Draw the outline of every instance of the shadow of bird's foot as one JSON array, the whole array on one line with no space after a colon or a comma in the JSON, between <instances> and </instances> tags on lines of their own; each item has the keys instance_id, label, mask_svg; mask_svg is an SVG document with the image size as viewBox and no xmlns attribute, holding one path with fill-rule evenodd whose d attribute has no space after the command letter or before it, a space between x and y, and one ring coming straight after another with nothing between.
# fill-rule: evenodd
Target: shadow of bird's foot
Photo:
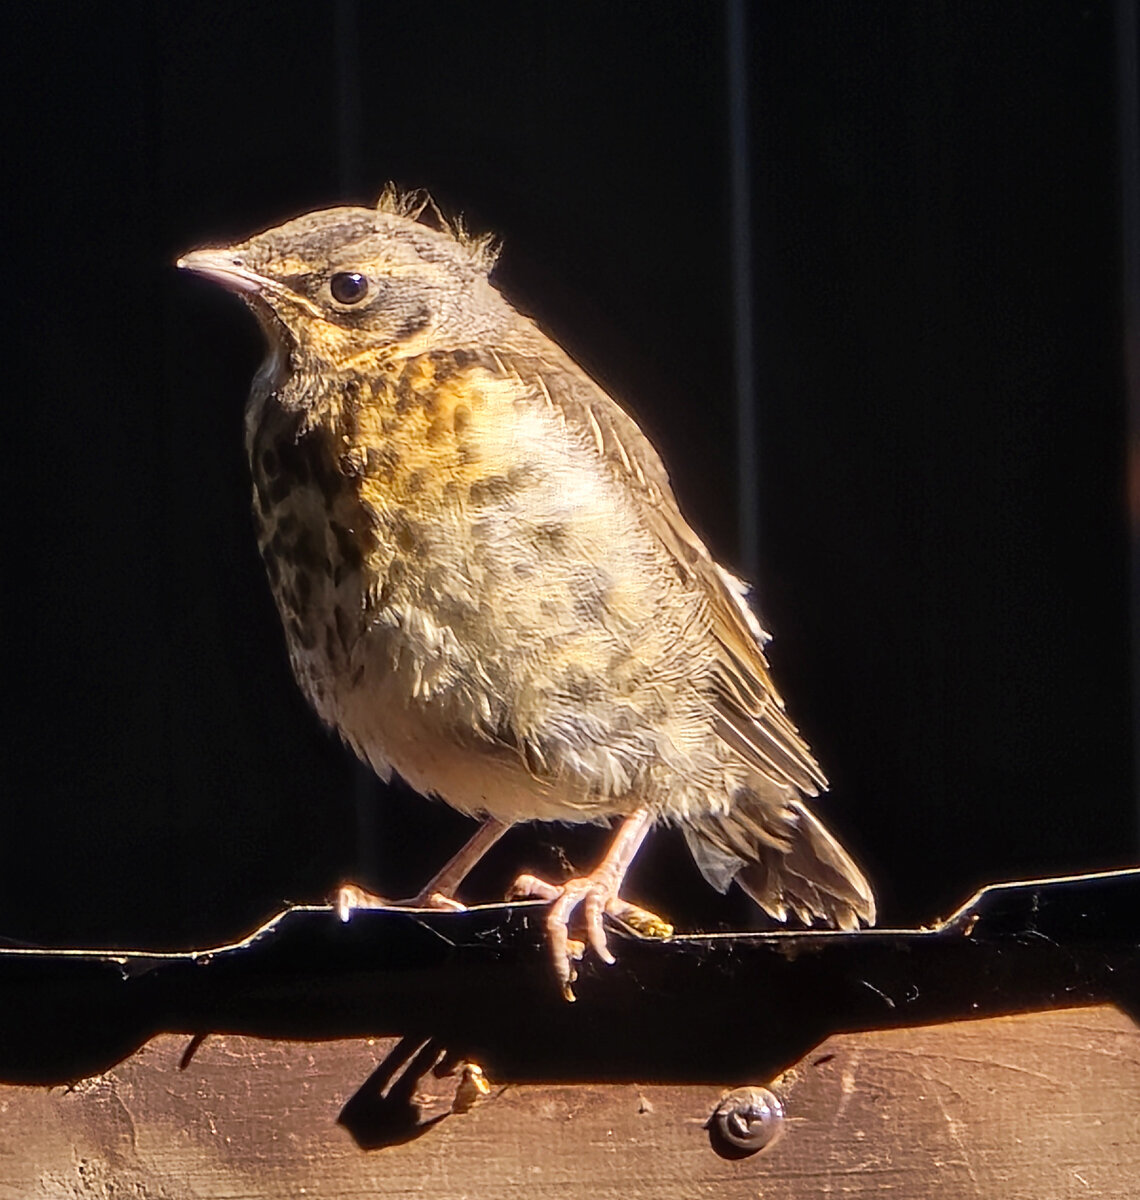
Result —
<instances>
[{"instance_id":1,"label":"shadow of bird's foot","mask_svg":"<svg viewBox=\"0 0 1140 1200\"><path fill-rule=\"evenodd\" d=\"M345 1127L361 1149L374 1150L406 1143L422 1136L448 1116L467 1113L492 1090L481 1067L469 1061L460 1061L448 1054L436 1039L404 1037L389 1053L345 1105L338 1117L338 1123ZM421 1087L429 1073L438 1078L458 1075L454 1093L450 1101Z\"/></svg>"}]
</instances>

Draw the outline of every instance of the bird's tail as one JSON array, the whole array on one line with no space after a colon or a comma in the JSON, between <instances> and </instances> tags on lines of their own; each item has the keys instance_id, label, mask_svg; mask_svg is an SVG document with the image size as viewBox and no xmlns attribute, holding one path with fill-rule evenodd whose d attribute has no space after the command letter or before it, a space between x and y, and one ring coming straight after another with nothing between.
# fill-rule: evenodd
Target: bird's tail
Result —
<instances>
[{"instance_id":1,"label":"bird's tail","mask_svg":"<svg viewBox=\"0 0 1140 1200\"><path fill-rule=\"evenodd\" d=\"M688 846L706 879L721 892L726 891L733 879L769 914L783 922L790 911L808 926L816 919L848 931L876 921L875 900L867 879L843 848L799 799L789 800L774 828L772 803L748 791L738 796L729 812L690 818L683 827Z\"/></svg>"}]
</instances>

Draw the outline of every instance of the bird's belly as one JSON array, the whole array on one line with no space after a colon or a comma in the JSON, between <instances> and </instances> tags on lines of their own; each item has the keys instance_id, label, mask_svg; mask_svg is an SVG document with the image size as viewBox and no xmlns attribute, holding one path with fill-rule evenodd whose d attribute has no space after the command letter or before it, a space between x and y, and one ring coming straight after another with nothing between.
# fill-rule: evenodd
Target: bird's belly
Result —
<instances>
[{"instance_id":1,"label":"bird's belly","mask_svg":"<svg viewBox=\"0 0 1140 1200\"><path fill-rule=\"evenodd\" d=\"M464 813L493 816L507 823L525 820L590 821L626 811L635 801L622 789L607 788L600 775L587 770L533 774L519 745L512 743L512 722L519 717L519 680L505 678L501 666L485 660L486 640L474 629L450 623L434 604L408 602L408 573L398 570L400 603L382 604L386 580L382 575L365 584L333 560L332 570L308 571L282 545L270 573L293 670L299 686L322 720L336 730L357 755L385 777L392 768L419 792L437 796Z\"/></svg>"},{"instance_id":2,"label":"bird's belly","mask_svg":"<svg viewBox=\"0 0 1140 1200\"><path fill-rule=\"evenodd\" d=\"M338 714L340 730L363 757L377 765L387 764L421 794L437 796L458 810L474 816L491 816L507 823L534 820L591 821L628 810L629 799L602 796L581 779L540 779L531 774L521 756L505 746L464 734L420 705L400 701L407 691L398 680L390 680L387 686L367 689L346 699Z\"/></svg>"},{"instance_id":3,"label":"bird's belly","mask_svg":"<svg viewBox=\"0 0 1140 1200\"><path fill-rule=\"evenodd\" d=\"M682 793L712 786L711 732L700 682L703 612L642 530L633 510L594 477L570 443L546 462L527 449L538 435L511 443L511 469L465 482L459 501L444 485L463 481L426 475L417 489L400 491L378 463L356 483L339 474L332 441L316 429L302 436L279 437L252 454L263 553L283 622L295 676L319 715L381 773L393 767L418 790L438 795L456 808L503 819L592 820L648 803L665 811ZM497 462L487 452L474 460L484 474ZM389 442L387 448L408 459L408 446Z\"/></svg>"},{"instance_id":4,"label":"bird's belly","mask_svg":"<svg viewBox=\"0 0 1140 1200\"><path fill-rule=\"evenodd\" d=\"M709 783L711 734L690 673L664 669L661 646L671 638L663 623L630 618L618 604L622 591L600 564L557 571L549 556L543 570L517 584L510 569L499 569L468 533L406 521L401 528L433 546L435 553L416 557L411 537L379 537L368 558L366 576L340 558L336 534L310 521L297 543L286 539L271 573L297 681L321 718L382 775L393 768L417 790L438 796L460 811L502 819L588 821L626 812L642 803L666 811ZM329 561L305 566L314 543Z\"/></svg>"}]
</instances>

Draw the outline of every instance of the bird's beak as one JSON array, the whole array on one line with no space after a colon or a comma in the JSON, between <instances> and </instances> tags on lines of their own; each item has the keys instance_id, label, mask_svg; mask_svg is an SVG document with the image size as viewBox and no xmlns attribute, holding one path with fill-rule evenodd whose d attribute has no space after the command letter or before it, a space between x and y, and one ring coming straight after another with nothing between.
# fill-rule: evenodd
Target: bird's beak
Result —
<instances>
[{"instance_id":1,"label":"bird's beak","mask_svg":"<svg viewBox=\"0 0 1140 1200\"><path fill-rule=\"evenodd\" d=\"M188 270L212 280L233 291L244 293L261 293L269 281L246 267L241 253L231 249L218 249L203 249L190 252L177 261L177 268Z\"/></svg>"}]
</instances>

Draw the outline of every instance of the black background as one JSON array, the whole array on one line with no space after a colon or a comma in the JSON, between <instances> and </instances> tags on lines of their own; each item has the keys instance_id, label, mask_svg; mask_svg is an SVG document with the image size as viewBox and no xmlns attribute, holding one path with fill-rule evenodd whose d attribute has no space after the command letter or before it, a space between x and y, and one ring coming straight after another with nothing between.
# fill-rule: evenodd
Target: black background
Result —
<instances>
[{"instance_id":1,"label":"black background","mask_svg":"<svg viewBox=\"0 0 1140 1200\"><path fill-rule=\"evenodd\" d=\"M749 558L737 543L726 12L720 3L255 3L8 6L7 107L3 483L5 745L0 834L0 935L42 942L191 945L235 937L288 900L321 900L343 875L362 872L392 895L415 890L469 829L444 806L368 784L296 692L252 537L240 429L242 403L261 352L255 324L233 299L171 266L187 248L240 237L314 206L373 200L386 180L429 188L444 208L505 239L498 283L635 412L660 446L691 521L730 565ZM887 924L933 919L991 879L1077 871L1137 861L1130 685L1120 126L1114 6L1106 3L786 3L750 5L747 35L759 477L759 606L774 633L773 664L792 711L833 779L821 811L873 875ZM751 922L748 903L707 890L674 834L659 833L638 859L629 891L687 927ZM591 866L602 831L531 827L514 831L472 878L467 896L492 900L520 867Z\"/></svg>"}]
</instances>

